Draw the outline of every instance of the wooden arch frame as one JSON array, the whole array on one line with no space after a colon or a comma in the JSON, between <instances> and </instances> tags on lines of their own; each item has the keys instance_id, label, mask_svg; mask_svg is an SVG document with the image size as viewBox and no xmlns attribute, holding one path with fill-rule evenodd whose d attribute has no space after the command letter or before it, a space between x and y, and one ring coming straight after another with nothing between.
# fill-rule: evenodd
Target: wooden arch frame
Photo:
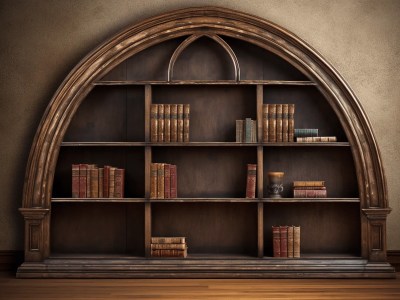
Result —
<instances>
[{"instance_id":1,"label":"wooden arch frame","mask_svg":"<svg viewBox=\"0 0 400 300\"><path fill-rule=\"evenodd\" d=\"M274 53L289 62L315 82L319 90L325 97L340 120L350 143L357 172L358 185L360 194L362 257L370 261L386 262L386 217L389 212L385 177L377 144L367 117L356 97L335 69L331 66L313 49L295 35L276 25L260 18L227 9L211 7L178 10L148 19L123 31L96 49L87 56L71 71L54 95L42 119L34 139L27 165L21 212L25 219L25 262L41 262L50 255L50 217L52 185L61 142L72 118L85 97L94 88L94 82L127 58L151 46L173 38L191 35L205 35L210 37L221 35L237 38L258 46Z\"/></svg>"}]
</instances>

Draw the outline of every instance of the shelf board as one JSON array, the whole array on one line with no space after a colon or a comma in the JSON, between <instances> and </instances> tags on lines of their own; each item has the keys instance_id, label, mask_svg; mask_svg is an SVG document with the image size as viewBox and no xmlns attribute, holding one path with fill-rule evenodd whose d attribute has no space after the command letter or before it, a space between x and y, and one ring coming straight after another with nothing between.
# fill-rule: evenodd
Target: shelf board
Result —
<instances>
[{"instance_id":1,"label":"shelf board","mask_svg":"<svg viewBox=\"0 0 400 300\"><path fill-rule=\"evenodd\" d=\"M265 147L347 147L351 146L349 142L314 142L310 143L286 142L270 142L266 143L261 143L259 144Z\"/></svg>"},{"instance_id":2,"label":"shelf board","mask_svg":"<svg viewBox=\"0 0 400 300\"><path fill-rule=\"evenodd\" d=\"M175 198L171 199L150 199L150 202L161 203L197 203L199 202L216 203L226 202L231 203L257 203L259 199L239 198Z\"/></svg>"},{"instance_id":3,"label":"shelf board","mask_svg":"<svg viewBox=\"0 0 400 300\"><path fill-rule=\"evenodd\" d=\"M360 198L264 198L263 197L262 202L273 203L339 203L337 202L344 203L358 203L360 202Z\"/></svg>"},{"instance_id":4,"label":"shelf board","mask_svg":"<svg viewBox=\"0 0 400 300\"><path fill-rule=\"evenodd\" d=\"M163 203L196 203L200 202L213 203L257 203L259 199L237 198L180 198L158 199L134 198L52 198L51 202L54 203L142 203L146 202Z\"/></svg>"},{"instance_id":5,"label":"shelf board","mask_svg":"<svg viewBox=\"0 0 400 300\"><path fill-rule=\"evenodd\" d=\"M242 80L238 81L230 80L215 80L211 81L203 80L185 80L179 81L175 80L170 82L166 81L153 81L121 80L116 81L97 81L92 84L102 86L127 85L285 85L308 86L316 86L317 84L311 81L297 81L275 80Z\"/></svg>"},{"instance_id":6,"label":"shelf board","mask_svg":"<svg viewBox=\"0 0 400 300\"><path fill-rule=\"evenodd\" d=\"M54 203L143 203L147 200L144 198L52 198L51 202Z\"/></svg>"},{"instance_id":7,"label":"shelf board","mask_svg":"<svg viewBox=\"0 0 400 300\"><path fill-rule=\"evenodd\" d=\"M301 254L300 258L290 258L280 257L264 256L263 259L280 260L318 260L325 259L330 260L328 259L333 259L337 260L338 259L342 260L342 259L346 260L363 259L359 256L357 256L353 254L331 253L326 253L328 254L322 253L301 253Z\"/></svg>"}]
</instances>

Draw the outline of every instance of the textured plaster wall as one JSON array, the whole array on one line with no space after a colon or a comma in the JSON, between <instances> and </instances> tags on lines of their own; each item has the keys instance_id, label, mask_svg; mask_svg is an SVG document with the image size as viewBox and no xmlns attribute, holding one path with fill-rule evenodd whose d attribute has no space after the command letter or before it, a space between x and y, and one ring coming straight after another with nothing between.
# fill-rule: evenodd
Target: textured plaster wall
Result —
<instances>
[{"instance_id":1,"label":"textured plaster wall","mask_svg":"<svg viewBox=\"0 0 400 300\"><path fill-rule=\"evenodd\" d=\"M342 75L357 95L371 122L380 148L388 184L390 206L394 209L388 219L388 249L400 249L400 188L399 179L400 161L399 154L400 146L398 118L400 114L400 1L370 0L357 1L347 0L304 0L300 1L284 0L257 0L249 1L217 0L211 1L174 0L164 1L160 0L114 1L105 0L57 1L4 1L0 2L0 202L0 250L19 250L23 248L23 221L17 210L21 203L25 167L33 138L41 117L52 96L67 74L89 51L127 26L145 18L167 11L185 7L212 5L222 6L256 15L276 23L296 34L322 54Z\"/></svg>"}]
</instances>

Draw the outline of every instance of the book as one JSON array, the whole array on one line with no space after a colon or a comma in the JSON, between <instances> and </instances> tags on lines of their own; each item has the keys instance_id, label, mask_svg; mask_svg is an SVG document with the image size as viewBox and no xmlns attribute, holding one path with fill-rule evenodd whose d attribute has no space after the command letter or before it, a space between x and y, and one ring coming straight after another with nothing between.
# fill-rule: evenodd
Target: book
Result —
<instances>
[{"instance_id":1,"label":"book","mask_svg":"<svg viewBox=\"0 0 400 300\"><path fill-rule=\"evenodd\" d=\"M269 122L268 126L269 130L269 142L275 142L277 141L276 136L276 104L270 104L269 106L268 113L269 117L268 122Z\"/></svg>"},{"instance_id":2,"label":"book","mask_svg":"<svg viewBox=\"0 0 400 300\"><path fill-rule=\"evenodd\" d=\"M326 190L326 187L324 186L300 186L302 187L298 186L296 187L294 187L294 189L309 190Z\"/></svg>"},{"instance_id":3,"label":"book","mask_svg":"<svg viewBox=\"0 0 400 300\"><path fill-rule=\"evenodd\" d=\"M182 244L186 243L186 237L151 237L151 244Z\"/></svg>"},{"instance_id":4,"label":"book","mask_svg":"<svg viewBox=\"0 0 400 300\"><path fill-rule=\"evenodd\" d=\"M282 142L289 142L289 116L288 118L289 110L289 104L283 104L282 107Z\"/></svg>"},{"instance_id":5,"label":"book","mask_svg":"<svg viewBox=\"0 0 400 300\"><path fill-rule=\"evenodd\" d=\"M157 166L157 198L160 199L164 199L164 190L165 192L164 181L165 177L164 172L164 168L165 164L163 163L158 163Z\"/></svg>"},{"instance_id":6,"label":"book","mask_svg":"<svg viewBox=\"0 0 400 300\"><path fill-rule=\"evenodd\" d=\"M282 104L277 104L276 107L276 142L281 142L283 141L282 128Z\"/></svg>"},{"instance_id":7,"label":"book","mask_svg":"<svg viewBox=\"0 0 400 300\"><path fill-rule=\"evenodd\" d=\"M293 226L293 257L295 258L299 258L300 256L300 226Z\"/></svg>"},{"instance_id":8,"label":"book","mask_svg":"<svg viewBox=\"0 0 400 300\"><path fill-rule=\"evenodd\" d=\"M103 187L104 179L104 168L98 168L98 196L99 198L103 198L104 196L104 185Z\"/></svg>"},{"instance_id":9,"label":"book","mask_svg":"<svg viewBox=\"0 0 400 300\"><path fill-rule=\"evenodd\" d=\"M294 142L294 118L295 108L295 104L289 104L288 107L288 134L289 142Z\"/></svg>"},{"instance_id":10,"label":"book","mask_svg":"<svg viewBox=\"0 0 400 300\"><path fill-rule=\"evenodd\" d=\"M269 131L268 125L269 127L269 120L268 122L269 117L268 114L269 104L263 104L262 111L262 125L263 131L262 138L262 142L268 142L268 138L269 134L268 129Z\"/></svg>"},{"instance_id":11,"label":"book","mask_svg":"<svg viewBox=\"0 0 400 300\"><path fill-rule=\"evenodd\" d=\"M80 173L79 164L72 164L72 198L78 198L80 197L79 193L80 177Z\"/></svg>"},{"instance_id":12,"label":"book","mask_svg":"<svg viewBox=\"0 0 400 300\"><path fill-rule=\"evenodd\" d=\"M110 197L109 190L110 169L111 167L107 165L105 166L104 166L103 183L103 197L108 198Z\"/></svg>"},{"instance_id":13,"label":"book","mask_svg":"<svg viewBox=\"0 0 400 300\"><path fill-rule=\"evenodd\" d=\"M91 198L98 198L99 184L99 172L97 167L92 167L90 170L90 194Z\"/></svg>"},{"instance_id":14,"label":"book","mask_svg":"<svg viewBox=\"0 0 400 300\"><path fill-rule=\"evenodd\" d=\"M158 168L157 163L151 163L150 168L150 198L152 199L156 199L157 197L157 189L158 183L157 185L158 172Z\"/></svg>"},{"instance_id":15,"label":"book","mask_svg":"<svg viewBox=\"0 0 400 300\"><path fill-rule=\"evenodd\" d=\"M164 198L166 199L171 198L170 193L171 188L170 179L171 179L170 174L170 164L165 164L164 169Z\"/></svg>"},{"instance_id":16,"label":"book","mask_svg":"<svg viewBox=\"0 0 400 300\"><path fill-rule=\"evenodd\" d=\"M293 197L296 198L326 198L327 196L327 191L326 189L320 190L322 189L307 189L295 188L293 191Z\"/></svg>"},{"instance_id":17,"label":"book","mask_svg":"<svg viewBox=\"0 0 400 300\"><path fill-rule=\"evenodd\" d=\"M171 134L170 136L171 128L171 122L170 117L171 111L170 113L171 105L167 104L165 104L164 107L164 141L166 142L170 142L171 140Z\"/></svg>"},{"instance_id":18,"label":"book","mask_svg":"<svg viewBox=\"0 0 400 300\"><path fill-rule=\"evenodd\" d=\"M177 166L175 165L170 165L170 198L176 198L178 197L177 188Z\"/></svg>"},{"instance_id":19,"label":"book","mask_svg":"<svg viewBox=\"0 0 400 300\"><path fill-rule=\"evenodd\" d=\"M109 170L109 198L115 198L115 172L116 168L114 167L110 167Z\"/></svg>"},{"instance_id":20,"label":"book","mask_svg":"<svg viewBox=\"0 0 400 300\"><path fill-rule=\"evenodd\" d=\"M279 226L280 236L280 257L288 257L287 247L287 243L288 227L286 226Z\"/></svg>"},{"instance_id":21,"label":"book","mask_svg":"<svg viewBox=\"0 0 400 300\"><path fill-rule=\"evenodd\" d=\"M287 235L287 256L288 258L292 258L294 257L293 248L293 237L294 239L293 232L293 226L288 226Z\"/></svg>"},{"instance_id":22,"label":"book","mask_svg":"<svg viewBox=\"0 0 400 300\"><path fill-rule=\"evenodd\" d=\"M158 105L156 104L151 104L150 111L150 126L151 138L151 142L158 142Z\"/></svg>"},{"instance_id":23,"label":"book","mask_svg":"<svg viewBox=\"0 0 400 300\"><path fill-rule=\"evenodd\" d=\"M187 256L187 249L182 250L170 249L154 249L156 250L151 250L151 256L156 257L177 257L186 258Z\"/></svg>"},{"instance_id":24,"label":"book","mask_svg":"<svg viewBox=\"0 0 400 300\"><path fill-rule=\"evenodd\" d=\"M318 137L318 129L312 128L295 128L294 131L294 136L295 138L302 137Z\"/></svg>"},{"instance_id":25,"label":"book","mask_svg":"<svg viewBox=\"0 0 400 300\"><path fill-rule=\"evenodd\" d=\"M243 141L243 129L244 121L242 120L236 120L236 142L238 143L242 143Z\"/></svg>"},{"instance_id":26,"label":"book","mask_svg":"<svg viewBox=\"0 0 400 300\"><path fill-rule=\"evenodd\" d=\"M152 243L151 246L151 250L163 249L168 250L166 249L177 250L185 250L187 247L186 243Z\"/></svg>"},{"instance_id":27,"label":"book","mask_svg":"<svg viewBox=\"0 0 400 300\"><path fill-rule=\"evenodd\" d=\"M294 180L293 185L294 188L299 187L324 187L325 185L325 181L295 181Z\"/></svg>"},{"instance_id":28,"label":"book","mask_svg":"<svg viewBox=\"0 0 400 300\"><path fill-rule=\"evenodd\" d=\"M114 197L117 198L124 198L124 189L125 173L125 169L121 169L117 168L115 170L115 174L114 193Z\"/></svg>"},{"instance_id":29,"label":"book","mask_svg":"<svg viewBox=\"0 0 400 300\"><path fill-rule=\"evenodd\" d=\"M257 120L252 120L251 137L251 142L256 143L257 141Z\"/></svg>"},{"instance_id":30,"label":"book","mask_svg":"<svg viewBox=\"0 0 400 300\"><path fill-rule=\"evenodd\" d=\"M190 104L184 104L183 107L183 142L189 142L190 134Z\"/></svg>"},{"instance_id":31,"label":"book","mask_svg":"<svg viewBox=\"0 0 400 300\"><path fill-rule=\"evenodd\" d=\"M158 104L158 142L164 142L164 108L164 104Z\"/></svg>"},{"instance_id":32,"label":"book","mask_svg":"<svg viewBox=\"0 0 400 300\"><path fill-rule=\"evenodd\" d=\"M183 110L183 104L178 104L177 107L177 142L182 142L184 141L184 137L183 136L184 131Z\"/></svg>"},{"instance_id":33,"label":"book","mask_svg":"<svg viewBox=\"0 0 400 300\"><path fill-rule=\"evenodd\" d=\"M272 236L273 242L273 257L280 257L281 255L281 251L280 234L280 230L279 226L272 226L272 232L273 238Z\"/></svg>"},{"instance_id":34,"label":"book","mask_svg":"<svg viewBox=\"0 0 400 300\"><path fill-rule=\"evenodd\" d=\"M297 136L296 141L300 143L302 142L306 143L319 142L337 142L337 140L336 136L323 136L321 137L298 137Z\"/></svg>"},{"instance_id":35,"label":"book","mask_svg":"<svg viewBox=\"0 0 400 300\"><path fill-rule=\"evenodd\" d=\"M170 107L170 141L173 142L177 142L177 104L171 104Z\"/></svg>"},{"instance_id":36,"label":"book","mask_svg":"<svg viewBox=\"0 0 400 300\"><path fill-rule=\"evenodd\" d=\"M246 118L244 122L244 142L249 143L251 142L252 128L252 122L251 118Z\"/></svg>"},{"instance_id":37,"label":"book","mask_svg":"<svg viewBox=\"0 0 400 300\"><path fill-rule=\"evenodd\" d=\"M247 164L247 174L246 193L246 198L255 198L256 184L257 169L257 165L255 164Z\"/></svg>"}]
</instances>

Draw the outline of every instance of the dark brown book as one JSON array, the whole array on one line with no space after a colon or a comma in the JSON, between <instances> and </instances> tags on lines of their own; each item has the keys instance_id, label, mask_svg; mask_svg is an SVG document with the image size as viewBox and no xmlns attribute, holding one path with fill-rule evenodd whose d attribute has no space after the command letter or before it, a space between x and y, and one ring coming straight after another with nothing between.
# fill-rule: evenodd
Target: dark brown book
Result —
<instances>
[{"instance_id":1,"label":"dark brown book","mask_svg":"<svg viewBox=\"0 0 400 300\"><path fill-rule=\"evenodd\" d=\"M114 167L110 167L109 172L109 198L115 198L115 172L116 168Z\"/></svg>"},{"instance_id":2,"label":"dark brown book","mask_svg":"<svg viewBox=\"0 0 400 300\"><path fill-rule=\"evenodd\" d=\"M293 237L294 239L293 232L293 226L288 226L287 235L287 257L289 258L293 258L294 253L293 242L294 242Z\"/></svg>"},{"instance_id":3,"label":"dark brown book","mask_svg":"<svg viewBox=\"0 0 400 300\"><path fill-rule=\"evenodd\" d=\"M289 140L289 120L288 116L289 112L289 105L287 104L283 104L282 107L282 141L284 142L288 142Z\"/></svg>"},{"instance_id":4,"label":"dark brown book","mask_svg":"<svg viewBox=\"0 0 400 300\"><path fill-rule=\"evenodd\" d=\"M90 194L91 198L98 198L99 184L99 171L97 167L92 167L90 170Z\"/></svg>"},{"instance_id":5,"label":"dark brown book","mask_svg":"<svg viewBox=\"0 0 400 300\"><path fill-rule=\"evenodd\" d=\"M178 197L177 188L177 166L175 165L170 165L170 198L176 198Z\"/></svg>"},{"instance_id":6,"label":"dark brown book","mask_svg":"<svg viewBox=\"0 0 400 300\"><path fill-rule=\"evenodd\" d=\"M296 198L326 198L327 196L327 191L325 188L324 190L318 189L307 189L295 188L293 191L293 197Z\"/></svg>"},{"instance_id":7,"label":"dark brown book","mask_svg":"<svg viewBox=\"0 0 400 300\"><path fill-rule=\"evenodd\" d=\"M279 227L280 233L280 251L281 257L288 257L287 246L288 237L287 239L288 230L288 227L286 226L281 226Z\"/></svg>"},{"instance_id":8,"label":"dark brown book","mask_svg":"<svg viewBox=\"0 0 400 300\"><path fill-rule=\"evenodd\" d=\"M104 190L103 186L104 180L104 168L99 168L98 171L99 172L98 177L98 196L99 198L103 198L104 196Z\"/></svg>"},{"instance_id":9,"label":"dark brown book","mask_svg":"<svg viewBox=\"0 0 400 300\"><path fill-rule=\"evenodd\" d=\"M190 138L190 104L184 104L183 109L183 141L185 142L189 142Z\"/></svg>"},{"instance_id":10,"label":"dark brown book","mask_svg":"<svg viewBox=\"0 0 400 300\"><path fill-rule=\"evenodd\" d=\"M158 168L157 163L151 163L150 168L150 198L152 199L156 199L157 197L157 186Z\"/></svg>"},{"instance_id":11,"label":"dark brown book","mask_svg":"<svg viewBox=\"0 0 400 300\"><path fill-rule=\"evenodd\" d=\"M156 104L151 104L150 115L150 124L151 138L151 142L158 142L158 105Z\"/></svg>"},{"instance_id":12,"label":"dark brown book","mask_svg":"<svg viewBox=\"0 0 400 300\"><path fill-rule=\"evenodd\" d=\"M236 142L238 143L242 143L244 142L243 138L243 134L244 120L236 120Z\"/></svg>"},{"instance_id":13,"label":"dark brown book","mask_svg":"<svg viewBox=\"0 0 400 300\"><path fill-rule=\"evenodd\" d=\"M86 180L86 186L87 188L86 193L86 197L88 198L92 198L92 181L91 176L92 178L92 174L91 170L97 166L94 164L88 164Z\"/></svg>"},{"instance_id":14,"label":"dark brown book","mask_svg":"<svg viewBox=\"0 0 400 300\"><path fill-rule=\"evenodd\" d=\"M79 191L80 179L80 175L79 164L72 164L72 198L79 198Z\"/></svg>"},{"instance_id":15,"label":"dark brown book","mask_svg":"<svg viewBox=\"0 0 400 300\"><path fill-rule=\"evenodd\" d=\"M283 123L282 116L282 104L277 104L276 107L276 142L282 142L283 140L283 136L282 127Z\"/></svg>"},{"instance_id":16,"label":"dark brown book","mask_svg":"<svg viewBox=\"0 0 400 300\"><path fill-rule=\"evenodd\" d=\"M182 244L186 243L186 237L151 237L151 244Z\"/></svg>"},{"instance_id":17,"label":"dark brown book","mask_svg":"<svg viewBox=\"0 0 400 300\"><path fill-rule=\"evenodd\" d=\"M82 198L86 198L87 196L87 173L88 165L86 164L80 164L79 167L79 197Z\"/></svg>"},{"instance_id":18,"label":"dark brown book","mask_svg":"<svg viewBox=\"0 0 400 300\"><path fill-rule=\"evenodd\" d=\"M279 226L272 226L272 230L273 248L273 257L281 257L281 250L280 235L280 230Z\"/></svg>"},{"instance_id":19,"label":"dark brown book","mask_svg":"<svg viewBox=\"0 0 400 300\"><path fill-rule=\"evenodd\" d=\"M170 193L171 184L170 179L171 181L170 172L170 164L165 164L164 169L164 198L166 199L171 198Z\"/></svg>"},{"instance_id":20,"label":"dark brown book","mask_svg":"<svg viewBox=\"0 0 400 300\"><path fill-rule=\"evenodd\" d=\"M104 166L103 183L103 197L105 198L109 198L109 186L110 170L110 166L106 165L107 166Z\"/></svg>"},{"instance_id":21,"label":"dark brown book","mask_svg":"<svg viewBox=\"0 0 400 300\"><path fill-rule=\"evenodd\" d=\"M164 168L165 164L163 163L158 163L157 166L157 198L160 199L164 199L165 195L164 194L165 189L164 184L165 177L164 172Z\"/></svg>"},{"instance_id":22,"label":"dark brown book","mask_svg":"<svg viewBox=\"0 0 400 300\"><path fill-rule=\"evenodd\" d=\"M268 113L269 117L268 121L269 135L269 142L275 142L277 141L276 136L276 104L270 104L269 106Z\"/></svg>"},{"instance_id":23,"label":"dark brown book","mask_svg":"<svg viewBox=\"0 0 400 300\"><path fill-rule=\"evenodd\" d=\"M183 112L183 104L178 104L177 107L177 142L182 142L184 141L183 132L184 134L184 129Z\"/></svg>"},{"instance_id":24,"label":"dark brown book","mask_svg":"<svg viewBox=\"0 0 400 300\"><path fill-rule=\"evenodd\" d=\"M247 175L246 194L246 198L255 198L256 183L257 169L257 165L255 164L247 164Z\"/></svg>"},{"instance_id":25,"label":"dark brown book","mask_svg":"<svg viewBox=\"0 0 400 300\"><path fill-rule=\"evenodd\" d=\"M158 104L158 142L164 142L164 123L164 104Z\"/></svg>"},{"instance_id":26,"label":"dark brown book","mask_svg":"<svg viewBox=\"0 0 400 300\"><path fill-rule=\"evenodd\" d=\"M170 141L172 142L176 142L178 141L178 137L177 128L178 128L177 123L177 114L178 116L177 108L177 104L171 104L170 107L170 120L171 118L170 125Z\"/></svg>"},{"instance_id":27,"label":"dark brown book","mask_svg":"<svg viewBox=\"0 0 400 300\"><path fill-rule=\"evenodd\" d=\"M114 194L115 198L124 198L124 191L125 173L125 169L123 169L117 168L115 171L115 185L114 183L115 189Z\"/></svg>"},{"instance_id":28,"label":"dark brown book","mask_svg":"<svg viewBox=\"0 0 400 300\"><path fill-rule=\"evenodd\" d=\"M151 250L163 249L180 250L185 250L187 247L188 246L184 243L153 243L155 244L151 244Z\"/></svg>"},{"instance_id":29,"label":"dark brown book","mask_svg":"<svg viewBox=\"0 0 400 300\"><path fill-rule=\"evenodd\" d=\"M289 104L288 107L288 141L290 142L294 142L294 126L295 126L294 122L295 104Z\"/></svg>"},{"instance_id":30,"label":"dark brown book","mask_svg":"<svg viewBox=\"0 0 400 300\"><path fill-rule=\"evenodd\" d=\"M293 229L293 245L294 243L293 250L293 257L295 258L299 258L300 256L300 244L301 240L300 235L300 226L294 226Z\"/></svg>"},{"instance_id":31,"label":"dark brown book","mask_svg":"<svg viewBox=\"0 0 400 300\"><path fill-rule=\"evenodd\" d=\"M269 104L263 104L262 119L262 128L263 126L262 141L264 142L268 142L269 131L269 124L268 120L269 118L268 114Z\"/></svg>"},{"instance_id":32,"label":"dark brown book","mask_svg":"<svg viewBox=\"0 0 400 300\"><path fill-rule=\"evenodd\" d=\"M171 110L171 105L167 104L164 104L164 141L166 142L170 142L171 140L170 132L171 132L171 121L170 117L171 115L170 108Z\"/></svg>"},{"instance_id":33,"label":"dark brown book","mask_svg":"<svg viewBox=\"0 0 400 300\"><path fill-rule=\"evenodd\" d=\"M187 249L182 250L170 249L158 249L154 250L151 250L151 255L154 257L177 257L186 258L187 256Z\"/></svg>"},{"instance_id":34,"label":"dark brown book","mask_svg":"<svg viewBox=\"0 0 400 300\"><path fill-rule=\"evenodd\" d=\"M252 142L256 143L257 141L257 120L252 120L251 137L251 142Z\"/></svg>"}]
</instances>

